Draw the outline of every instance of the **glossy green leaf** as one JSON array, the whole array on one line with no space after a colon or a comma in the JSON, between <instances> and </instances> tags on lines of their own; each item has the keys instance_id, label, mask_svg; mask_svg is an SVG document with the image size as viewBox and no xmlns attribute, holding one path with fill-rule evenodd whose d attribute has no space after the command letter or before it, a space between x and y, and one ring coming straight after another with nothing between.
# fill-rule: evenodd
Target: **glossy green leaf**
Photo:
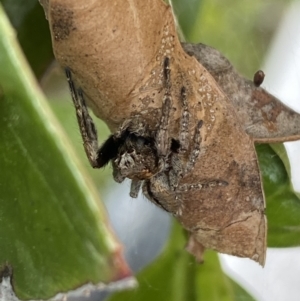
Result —
<instances>
[{"instance_id":1,"label":"glossy green leaf","mask_svg":"<svg viewBox=\"0 0 300 301\"><path fill-rule=\"evenodd\" d=\"M0 142L0 160L1 164L0 183L0 265L9 264L13 269L13 286L18 297L24 299L46 299L60 292L65 292L89 282L94 283L113 281L129 275L130 271L123 260L120 246L110 230L104 208L99 201L95 189L74 155L65 136L54 118L33 77L15 39L16 38L0 5Z\"/></svg>"},{"instance_id":2,"label":"glossy green leaf","mask_svg":"<svg viewBox=\"0 0 300 301\"><path fill-rule=\"evenodd\" d=\"M291 184L289 174L289 165L285 149L283 145L279 144L271 146L264 144L266 145L258 145L257 149L261 173L262 173L264 190L267 202L267 207L266 211L268 219L268 247L285 247L300 246L300 201L299 194L295 193Z\"/></svg>"},{"instance_id":3,"label":"glossy green leaf","mask_svg":"<svg viewBox=\"0 0 300 301\"><path fill-rule=\"evenodd\" d=\"M136 290L117 293L112 296L108 301L128 301L152 300L159 301L171 300L174 301L190 301L203 300L216 301L253 300L248 293L227 277L222 271L218 258L217 253L212 251L207 251L204 260L204 264L200 264L196 263L194 257L187 253L183 247L185 245L187 237L180 224L174 223L174 227L168 243L163 252L156 260L137 275L139 286Z\"/></svg>"}]
</instances>

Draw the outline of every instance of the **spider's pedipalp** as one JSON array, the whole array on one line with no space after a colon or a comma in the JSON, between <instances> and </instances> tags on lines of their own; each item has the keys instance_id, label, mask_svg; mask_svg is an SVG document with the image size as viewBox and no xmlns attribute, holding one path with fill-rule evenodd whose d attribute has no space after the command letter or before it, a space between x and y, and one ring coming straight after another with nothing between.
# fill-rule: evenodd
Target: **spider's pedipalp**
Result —
<instances>
[{"instance_id":1,"label":"spider's pedipalp","mask_svg":"<svg viewBox=\"0 0 300 301\"><path fill-rule=\"evenodd\" d=\"M130 196L133 198L137 198L139 191L141 187L142 181L138 180L133 180L131 181Z\"/></svg>"},{"instance_id":2,"label":"spider's pedipalp","mask_svg":"<svg viewBox=\"0 0 300 301\"><path fill-rule=\"evenodd\" d=\"M113 176L114 180L118 183L122 183L125 179L124 175L123 177L118 167L117 163L113 160L111 160L112 167L113 171Z\"/></svg>"}]
</instances>

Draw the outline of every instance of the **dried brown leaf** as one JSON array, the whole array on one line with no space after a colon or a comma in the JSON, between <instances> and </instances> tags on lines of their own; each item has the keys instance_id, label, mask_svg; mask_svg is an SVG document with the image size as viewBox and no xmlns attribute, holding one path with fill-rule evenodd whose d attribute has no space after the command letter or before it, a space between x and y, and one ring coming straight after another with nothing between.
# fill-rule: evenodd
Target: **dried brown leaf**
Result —
<instances>
[{"instance_id":1,"label":"dried brown leaf","mask_svg":"<svg viewBox=\"0 0 300 301\"><path fill-rule=\"evenodd\" d=\"M286 106L278 99L256 84L256 80L261 81L263 80L261 73L262 71L256 73L253 82L245 78L239 74L228 60L220 52L213 48L202 44L192 44L182 43L185 51L196 58L211 74L232 102L240 122L246 132L253 138L255 142L272 143L300 140L300 115Z\"/></svg>"},{"instance_id":2,"label":"dried brown leaf","mask_svg":"<svg viewBox=\"0 0 300 301\"><path fill-rule=\"evenodd\" d=\"M163 33L162 31L165 21L165 16L170 10L162 1L85 1L59 0L53 1L49 0L45 5L47 18L49 22L52 38L53 49L56 58L62 67L70 67L76 82L85 92L89 105L97 116L105 121L109 126L111 130L116 130L124 119L129 117L133 109L134 103L132 94L151 70L155 61L155 54L160 46Z\"/></svg>"},{"instance_id":3,"label":"dried brown leaf","mask_svg":"<svg viewBox=\"0 0 300 301\"><path fill-rule=\"evenodd\" d=\"M150 131L155 132L158 128L163 100L166 88L164 84L164 64L166 56L170 59L172 118L168 136L178 141L180 122L183 109L179 94L183 86L186 90L190 119L189 135L190 139L199 120L203 120L201 150L194 169L181 179L180 185L191 185L219 179L227 182L228 186L212 185L205 189L187 189L181 196L182 206L179 213L176 191L160 190L161 182L151 182L158 204L174 215L191 234L188 248L200 261L204 248L209 248L217 251L242 257L248 257L263 265L265 260L266 244L266 221L264 213L265 205L257 159L254 147L254 141L280 141L299 139L299 115L286 108L275 98L259 87L239 76L228 61L216 51L206 46L184 45L185 52L177 36L171 9L160 0L143 1L135 0L113 1L109 0L93 1L50 0L45 7L51 30L54 53L59 63L64 67L70 68L77 86L81 88L88 99L88 103L98 117L104 120L114 133L128 118L137 118L146 124ZM257 77L256 85L262 80ZM188 158L184 157L183 162L187 163ZM194 57L187 53L193 53Z\"/></svg>"}]
</instances>

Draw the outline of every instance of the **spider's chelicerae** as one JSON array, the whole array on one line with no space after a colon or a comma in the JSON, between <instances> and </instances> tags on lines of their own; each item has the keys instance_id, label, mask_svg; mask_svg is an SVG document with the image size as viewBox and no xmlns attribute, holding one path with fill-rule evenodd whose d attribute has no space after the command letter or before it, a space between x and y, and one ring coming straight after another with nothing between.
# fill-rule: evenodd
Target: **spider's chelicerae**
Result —
<instances>
[{"instance_id":1,"label":"spider's chelicerae","mask_svg":"<svg viewBox=\"0 0 300 301\"><path fill-rule=\"evenodd\" d=\"M140 115L124 121L120 129L109 137L99 149L96 129L92 119L89 114L81 89L76 89L72 79L70 69L65 69L72 97L76 110L77 117L87 156L93 168L101 168L111 161L113 169L113 178L119 183L128 178L132 179L130 193L131 197L136 197L142 185L144 195L151 201L160 207L174 214L181 214L182 205L180 199L180 194L192 189L199 189L216 185L227 185L222 181L208 181L200 183L185 184L181 185L180 180L193 169L200 152L201 136L200 130L203 123L202 120L198 121L190 142L190 115L188 105L186 88L182 86L179 94L182 110L178 137L170 137L170 122L172 107L170 67L170 59L166 57L163 64L164 85L165 91L162 101L161 115L159 125L154 133L147 130L147 126L140 119Z\"/></svg>"}]
</instances>

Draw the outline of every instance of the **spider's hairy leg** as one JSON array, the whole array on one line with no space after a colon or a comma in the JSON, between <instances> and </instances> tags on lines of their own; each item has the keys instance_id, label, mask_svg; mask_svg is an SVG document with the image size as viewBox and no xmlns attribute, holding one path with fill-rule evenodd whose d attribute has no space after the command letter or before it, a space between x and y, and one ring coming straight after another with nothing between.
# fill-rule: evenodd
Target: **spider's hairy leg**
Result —
<instances>
[{"instance_id":1,"label":"spider's hairy leg","mask_svg":"<svg viewBox=\"0 0 300 301\"><path fill-rule=\"evenodd\" d=\"M130 196L133 198L137 198L142 182L143 181L137 180L133 180L131 181Z\"/></svg>"},{"instance_id":2,"label":"spider's hairy leg","mask_svg":"<svg viewBox=\"0 0 300 301\"><path fill-rule=\"evenodd\" d=\"M175 194L175 199L177 203L177 209L175 213L175 216L179 216L181 215L183 211L185 206L183 200L182 201L182 196L192 190L215 189L214 188L218 186L220 187L224 187L228 185L229 184L225 181L221 180L200 180L199 182L192 184L183 184L181 185L179 184L175 191L176 195Z\"/></svg>"},{"instance_id":3,"label":"spider's hairy leg","mask_svg":"<svg viewBox=\"0 0 300 301\"><path fill-rule=\"evenodd\" d=\"M183 85L180 92L181 103L183 108L180 122L179 143L179 150L178 148L179 157L175 155L172 158L172 169L170 172L169 179L172 190L176 190L176 186L177 187L180 180L184 174L184 170L182 162L179 158L183 156L182 155L186 154L189 148L189 124L190 114L188 108L186 88Z\"/></svg>"},{"instance_id":4,"label":"spider's hairy leg","mask_svg":"<svg viewBox=\"0 0 300 301\"><path fill-rule=\"evenodd\" d=\"M180 180L183 176L183 164L178 155L179 154L176 154L172 156L171 160L171 164L172 168L169 173L169 180L170 186L173 191L175 191L178 185Z\"/></svg>"},{"instance_id":5,"label":"spider's hairy leg","mask_svg":"<svg viewBox=\"0 0 300 301\"><path fill-rule=\"evenodd\" d=\"M129 127L132 122L132 119L126 119L122 124L118 130L115 134L114 136L117 138L121 138L121 137L126 131Z\"/></svg>"},{"instance_id":6,"label":"spider's hairy leg","mask_svg":"<svg viewBox=\"0 0 300 301\"><path fill-rule=\"evenodd\" d=\"M143 193L148 200L149 200L157 206L166 211L167 212L171 212L164 207L164 204L157 199L154 195L154 193L151 188L151 181L149 180L145 180L147 181L144 181L142 188ZM158 180L159 183L163 183L163 181L159 181L159 179L155 179ZM162 175L163 177L163 174Z\"/></svg>"},{"instance_id":7,"label":"spider's hairy leg","mask_svg":"<svg viewBox=\"0 0 300 301\"><path fill-rule=\"evenodd\" d=\"M166 89L163 101L161 118L158 130L156 136L156 146L159 158L166 157L169 151L171 142L169 138L168 131L169 124L172 105L172 101L170 91L171 84L170 73L171 72L170 67L170 61L169 57L165 57L163 64L163 70L165 85L165 89Z\"/></svg>"},{"instance_id":8,"label":"spider's hairy leg","mask_svg":"<svg viewBox=\"0 0 300 301\"><path fill-rule=\"evenodd\" d=\"M110 135L110 137L103 143L98 151L98 154L97 161L99 165L99 167L103 167L104 166L111 160L117 156L118 152L118 148L120 147L121 143L121 139L119 139L114 135Z\"/></svg>"},{"instance_id":9,"label":"spider's hairy leg","mask_svg":"<svg viewBox=\"0 0 300 301\"><path fill-rule=\"evenodd\" d=\"M184 86L181 89L180 94L183 110L180 123L179 144L180 142L179 153L186 153L189 147L189 122L190 114L188 110L187 96L186 89Z\"/></svg>"},{"instance_id":10,"label":"spider's hairy leg","mask_svg":"<svg viewBox=\"0 0 300 301\"><path fill-rule=\"evenodd\" d=\"M193 141L193 146L189 156L188 161L185 168L183 168L181 161L181 159L177 156L173 156L172 159L172 165L173 169L171 171L169 175L170 187L171 185L172 190L176 190L179 184L181 178L185 176L187 174L194 168L195 164L200 152L201 137L200 130L203 124L203 120L199 120L195 128L195 131Z\"/></svg>"},{"instance_id":11,"label":"spider's hairy leg","mask_svg":"<svg viewBox=\"0 0 300 301\"><path fill-rule=\"evenodd\" d=\"M72 79L71 73L70 69L66 68L65 71L68 82L71 95L75 108L78 122L81 134L83 141L85 151L88 159L90 163L93 168L99 168L101 167L98 162L97 157L98 159L98 147L99 149L98 142L97 131L94 123L89 113L84 99L82 90L76 88Z\"/></svg>"},{"instance_id":12,"label":"spider's hairy leg","mask_svg":"<svg viewBox=\"0 0 300 301\"><path fill-rule=\"evenodd\" d=\"M170 141L168 131L168 125L169 127L171 108L172 106L170 98L165 98L162 109L162 114L158 130L157 131L156 137L155 141L158 155L159 157L163 157L167 156L168 153L170 148Z\"/></svg>"},{"instance_id":13,"label":"spider's hairy leg","mask_svg":"<svg viewBox=\"0 0 300 301\"><path fill-rule=\"evenodd\" d=\"M197 190L213 188L219 186L227 186L228 184L228 182L221 180L203 180L198 183L190 184L185 184L178 186L177 191L180 192L186 192L190 190Z\"/></svg>"},{"instance_id":14,"label":"spider's hairy leg","mask_svg":"<svg viewBox=\"0 0 300 301\"><path fill-rule=\"evenodd\" d=\"M163 64L163 74L165 83L165 87L167 91L167 94L170 94L171 82L171 74L170 63L170 59L169 57L165 57Z\"/></svg>"},{"instance_id":15,"label":"spider's hairy leg","mask_svg":"<svg viewBox=\"0 0 300 301\"><path fill-rule=\"evenodd\" d=\"M184 173L185 174L189 173L194 167L197 159L200 153L200 147L202 139L201 136L200 130L203 124L203 122L201 119L197 124L195 128L195 131L193 141L193 147L191 151L187 165L185 170Z\"/></svg>"}]
</instances>

